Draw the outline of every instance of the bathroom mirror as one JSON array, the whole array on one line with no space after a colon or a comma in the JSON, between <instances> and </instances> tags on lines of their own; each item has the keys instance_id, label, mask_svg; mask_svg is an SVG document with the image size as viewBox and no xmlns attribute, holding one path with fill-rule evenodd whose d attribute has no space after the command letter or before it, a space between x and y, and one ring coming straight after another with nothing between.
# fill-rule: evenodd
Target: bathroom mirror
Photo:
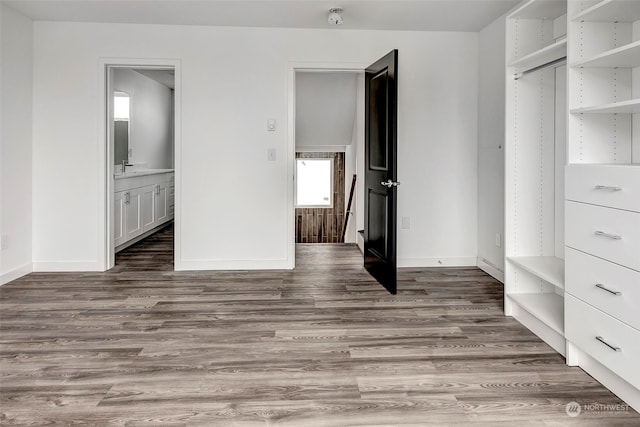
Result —
<instances>
[{"instance_id":1,"label":"bathroom mirror","mask_svg":"<svg viewBox=\"0 0 640 427\"><path fill-rule=\"evenodd\" d=\"M130 113L130 96L125 92L116 91L114 94L114 100L113 104L114 108L114 119L113 123L114 127L113 131L114 137L114 163L117 165L122 164L123 161L129 163L129 135Z\"/></svg>"}]
</instances>

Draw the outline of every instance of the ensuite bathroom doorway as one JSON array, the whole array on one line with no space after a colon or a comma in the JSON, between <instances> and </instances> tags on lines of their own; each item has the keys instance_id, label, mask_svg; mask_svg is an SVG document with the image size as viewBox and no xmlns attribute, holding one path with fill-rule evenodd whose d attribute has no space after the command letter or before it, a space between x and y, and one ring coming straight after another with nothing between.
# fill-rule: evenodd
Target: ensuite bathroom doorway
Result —
<instances>
[{"instance_id":1,"label":"ensuite bathroom doorway","mask_svg":"<svg viewBox=\"0 0 640 427\"><path fill-rule=\"evenodd\" d=\"M152 259L156 269L174 269L176 193L176 118L177 114L175 66L132 64L130 65L106 65L106 95L107 173L107 214L108 227L107 238L108 268L117 267L126 259L130 266L138 253L138 260ZM145 248L149 244L157 251L161 247L164 256L150 257Z\"/></svg>"}]
</instances>

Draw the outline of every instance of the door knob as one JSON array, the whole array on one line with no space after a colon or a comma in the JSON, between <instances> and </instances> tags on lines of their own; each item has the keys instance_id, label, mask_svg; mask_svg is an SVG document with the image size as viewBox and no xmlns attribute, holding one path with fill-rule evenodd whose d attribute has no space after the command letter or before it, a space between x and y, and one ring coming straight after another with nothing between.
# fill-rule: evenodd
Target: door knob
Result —
<instances>
[{"instance_id":1,"label":"door knob","mask_svg":"<svg viewBox=\"0 0 640 427\"><path fill-rule=\"evenodd\" d=\"M394 187L398 187L396 186L400 185L400 182L391 181L389 178L387 181L380 182L382 183L380 184L389 188Z\"/></svg>"}]
</instances>

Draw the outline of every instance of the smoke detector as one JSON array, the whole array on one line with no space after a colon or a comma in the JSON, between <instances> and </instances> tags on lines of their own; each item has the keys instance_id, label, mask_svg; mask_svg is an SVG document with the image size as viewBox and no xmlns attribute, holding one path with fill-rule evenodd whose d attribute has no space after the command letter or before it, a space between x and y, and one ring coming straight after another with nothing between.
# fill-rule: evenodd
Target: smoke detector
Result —
<instances>
[{"instance_id":1,"label":"smoke detector","mask_svg":"<svg viewBox=\"0 0 640 427\"><path fill-rule=\"evenodd\" d=\"M329 11L328 21L330 24L337 25L342 25L343 23L343 19L342 15L343 9L338 7L334 7L336 8L331 8Z\"/></svg>"}]
</instances>

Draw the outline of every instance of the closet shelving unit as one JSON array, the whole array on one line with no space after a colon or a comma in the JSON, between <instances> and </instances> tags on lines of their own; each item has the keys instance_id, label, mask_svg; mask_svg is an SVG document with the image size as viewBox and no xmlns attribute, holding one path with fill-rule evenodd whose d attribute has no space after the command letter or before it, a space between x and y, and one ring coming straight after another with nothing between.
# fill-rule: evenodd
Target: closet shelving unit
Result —
<instances>
[{"instance_id":1,"label":"closet shelving unit","mask_svg":"<svg viewBox=\"0 0 640 427\"><path fill-rule=\"evenodd\" d=\"M640 371L636 368L640 356L640 332L637 314L640 304L640 295L637 291L640 280L640 258L631 255L640 253L640 92L640 1L618 0L569 0L568 5L568 94L569 98L567 167L566 174L566 243L567 263L566 268L565 333L567 341L567 363L580 366L635 408L640 408ZM601 230L608 230L610 235L603 235Z\"/></svg>"},{"instance_id":2,"label":"closet shelving unit","mask_svg":"<svg viewBox=\"0 0 640 427\"><path fill-rule=\"evenodd\" d=\"M569 132L576 142L569 145L569 164L581 163L592 164L618 164L636 166L640 163L639 119L640 105L640 2L624 0L594 0L590 1L570 1L569 25L571 42L569 52L569 91L570 101Z\"/></svg>"},{"instance_id":3,"label":"closet shelving unit","mask_svg":"<svg viewBox=\"0 0 640 427\"><path fill-rule=\"evenodd\" d=\"M518 70L529 70L566 56L567 43L565 38L542 48L514 61L510 64L513 69Z\"/></svg>"},{"instance_id":4,"label":"closet shelving unit","mask_svg":"<svg viewBox=\"0 0 640 427\"><path fill-rule=\"evenodd\" d=\"M566 67L563 62L567 54L566 23L567 1L531 0L524 3L508 16L506 22L506 119L505 174L505 314L514 317L563 355L565 354L564 326L564 243L563 215L566 118Z\"/></svg>"},{"instance_id":5,"label":"closet shelving unit","mask_svg":"<svg viewBox=\"0 0 640 427\"><path fill-rule=\"evenodd\" d=\"M640 99L631 99L633 100L622 101L592 106L575 108L571 110L571 113L576 114L586 113L617 114L634 114L640 112Z\"/></svg>"},{"instance_id":6,"label":"closet shelving unit","mask_svg":"<svg viewBox=\"0 0 640 427\"><path fill-rule=\"evenodd\" d=\"M636 1L620 0L603 0L587 2L572 2L573 11L577 11L580 6L587 6L575 14L570 20L574 32L571 55L571 73L577 89L572 92L576 98L571 101L571 114L635 114L640 112L640 91L637 87L640 76L633 70L640 66L640 9Z\"/></svg>"}]
</instances>

